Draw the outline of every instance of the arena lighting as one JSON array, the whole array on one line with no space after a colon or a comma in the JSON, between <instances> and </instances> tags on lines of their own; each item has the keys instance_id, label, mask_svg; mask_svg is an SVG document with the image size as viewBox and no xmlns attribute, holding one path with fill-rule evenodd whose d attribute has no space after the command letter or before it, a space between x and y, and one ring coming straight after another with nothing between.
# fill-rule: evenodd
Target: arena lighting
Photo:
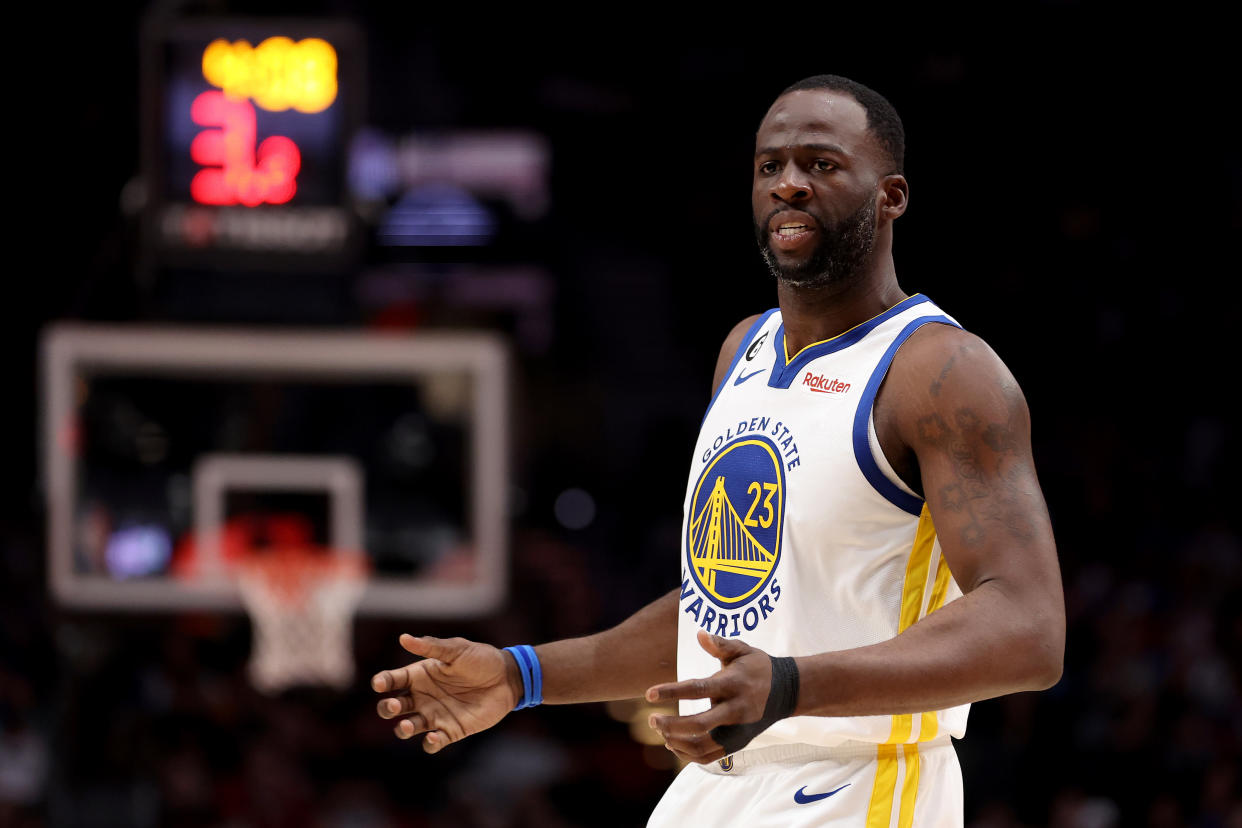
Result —
<instances>
[{"instance_id":1,"label":"arena lighting","mask_svg":"<svg viewBox=\"0 0 1242 828\"><path fill-rule=\"evenodd\" d=\"M378 237L382 244L396 246L466 246L487 244L495 233L495 221L487 209L465 189L455 186L429 184L410 191L397 202L385 217L379 228Z\"/></svg>"}]
</instances>

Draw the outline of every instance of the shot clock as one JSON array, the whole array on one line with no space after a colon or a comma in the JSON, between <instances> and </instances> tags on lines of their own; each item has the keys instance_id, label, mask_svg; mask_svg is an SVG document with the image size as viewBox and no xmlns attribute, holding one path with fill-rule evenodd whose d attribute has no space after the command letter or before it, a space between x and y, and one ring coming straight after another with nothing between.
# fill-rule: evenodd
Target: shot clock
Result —
<instances>
[{"instance_id":1,"label":"shot clock","mask_svg":"<svg viewBox=\"0 0 1242 828\"><path fill-rule=\"evenodd\" d=\"M362 95L361 40L356 28L346 23L300 19L278 20L195 19L149 22L144 31L144 178L147 194L142 235L148 263L158 270L281 272L338 270L348 265L355 245L356 232L347 197L346 174L349 141L359 121Z\"/></svg>"}]
</instances>

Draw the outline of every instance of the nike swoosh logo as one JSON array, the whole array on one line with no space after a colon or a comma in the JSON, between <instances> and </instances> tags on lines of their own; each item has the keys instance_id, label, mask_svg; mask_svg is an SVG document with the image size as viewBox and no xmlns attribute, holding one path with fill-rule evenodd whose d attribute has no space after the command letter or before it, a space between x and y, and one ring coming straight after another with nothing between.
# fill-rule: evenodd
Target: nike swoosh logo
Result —
<instances>
[{"instance_id":1,"label":"nike swoosh logo","mask_svg":"<svg viewBox=\"0 0 1242 828\"><path fill-rule=\"evenodd\" d=\"M794 794L794 801L798 804L807 804L825 799L848 787L850 783L849 783L829 792L820 794L805 794L805 785Z\"/></svg>"},{"instance_id":2,"label":"nike swoosh logo","mask_svg":"<svg viewBox=\"0 0 1242 828\"><path fill-rule=\"evenodd\" d=\"M751 378L765 371L767 369L759 369L751 373L738 376L734 383L735 386L741 384Z\"/></svg>"}]
</instances>

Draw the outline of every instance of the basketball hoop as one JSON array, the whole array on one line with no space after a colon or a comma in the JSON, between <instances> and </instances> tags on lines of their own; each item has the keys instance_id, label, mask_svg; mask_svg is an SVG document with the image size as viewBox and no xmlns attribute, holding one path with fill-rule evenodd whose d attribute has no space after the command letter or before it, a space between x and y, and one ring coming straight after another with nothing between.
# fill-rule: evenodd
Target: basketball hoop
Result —
<instances>
[{"instance_id":1,"label":"basketball hoop","mask_svg":"<svg viewBox=\"0 0 1242 828\"><path fill-rule=\"evenodd\" d=\"M360 555L332 555L320 550L294 547L253 551L235 564L233 570L245 608L252 620L253 642L248 671L252 685L261 692L272 695L295 685L324 685L343 690L352 681L354 673L351 622L366 585L367 565Z\"/></svg>"}]
</instances>

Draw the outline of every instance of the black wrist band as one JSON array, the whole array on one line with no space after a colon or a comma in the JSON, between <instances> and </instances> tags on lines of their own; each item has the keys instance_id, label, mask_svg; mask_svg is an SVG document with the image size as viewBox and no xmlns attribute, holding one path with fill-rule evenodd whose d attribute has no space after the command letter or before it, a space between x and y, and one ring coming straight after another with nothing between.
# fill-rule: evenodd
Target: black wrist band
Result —
<instances>
[{"instance_id":1,"label":"black wrist band","mask_svg":"<svg viewBox=\"0 0 1242 828\"><path fill-rule=\"evenodd\" d=\"M740 751L757 736L777 721L791 715L796 707L799 689L799 673L793 657L771 657L771 685L762 718L755 722L721 726L711 730L708 734L730 754Z\"/></svg>"}]
</instances>

